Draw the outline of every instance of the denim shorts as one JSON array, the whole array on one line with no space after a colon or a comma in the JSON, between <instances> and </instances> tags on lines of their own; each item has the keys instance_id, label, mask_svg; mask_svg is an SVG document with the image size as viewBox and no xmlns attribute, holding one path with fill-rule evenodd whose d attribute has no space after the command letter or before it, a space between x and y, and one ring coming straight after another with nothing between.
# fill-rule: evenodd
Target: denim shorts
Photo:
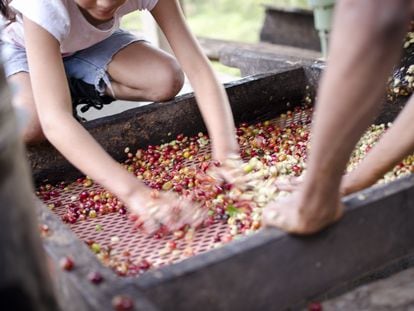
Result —
<instances>
[{"instance_id":1,"label":"denim shorts","mask_svg":"<svg viewBox=\"0 0 414 311\"><path fill-rule=\"evenodd\" d=\"M99 94L103 96L106 86L111 92L112 89L109 75L107 71L108 64L110 63L114 55L122 49L132 43L143 40L136 37L129 32L118 29L108 38L90 47L63 58L65 70L68 78L73 78L80 79L89 84L94 85ZM7 77L20 72L29 72L26 52L24 48L10 43L1 42L2 53L5 73Z\"/></svg>"}]
</instances>

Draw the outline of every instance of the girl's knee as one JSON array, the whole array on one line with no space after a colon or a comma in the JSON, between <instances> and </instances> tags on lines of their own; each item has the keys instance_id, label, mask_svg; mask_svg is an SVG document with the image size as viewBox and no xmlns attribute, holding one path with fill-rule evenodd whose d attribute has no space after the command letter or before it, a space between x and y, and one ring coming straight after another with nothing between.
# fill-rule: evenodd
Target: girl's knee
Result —
<instances>
[{"instance_id":1,"label":"girl's knee","mask_svg":"<svg viewBox=\"0 0 414 311\"><path fill-rule=\"evenodd\" d=\"M21 118L23 123L23 128L21 134L22 138L25 143L30 144L36 143L46 140L42 130L35 106L33 95L31 88L29 73L22 72L14 75L9 78L9 82L13 85L17 85L17 91L14 95L13 100L13 104L18 114L21 114Z\"/></svg>"},{"instance_id":2,"label":"girl's knee","mask_svg":"<svg viewBox=\"0 0 414 311\"><path fill-rule=\"evenodd\" d=\"M175 59L171 58L164 63L162 69L157 73L158 79L157 77L158 82L154 86L155 90L153 91L153 95L151 100L156 101L165 101L170 99L176 96L183 86L184 82L184 74L180 67Z\"/></svg>"},{"instance_id":3,"label":"girl's knee","mask_svg":"<svg viewBox=\"0 0 414 311\"><path fill-rule=\"evenodd\" d=\"M36 121L32 121L27 124L23 129L22 134L23 141L27 144L35 144L43 141L46 140L46 139L43 133L40 123Z\"/></svg>"},{"instance_id":4,"label":"girl's knee","mask_svg":"<svg viewBox=\"0 0 414 311\"><path fill-rule=\"evenodd\" d=\"M24 106L16 106L16 111L22 123L21 135L23 140L26 144L34 144L45 140L45 138L40 122L33 104L33 106L29 105Z\"/></svg>"}]
</instances>

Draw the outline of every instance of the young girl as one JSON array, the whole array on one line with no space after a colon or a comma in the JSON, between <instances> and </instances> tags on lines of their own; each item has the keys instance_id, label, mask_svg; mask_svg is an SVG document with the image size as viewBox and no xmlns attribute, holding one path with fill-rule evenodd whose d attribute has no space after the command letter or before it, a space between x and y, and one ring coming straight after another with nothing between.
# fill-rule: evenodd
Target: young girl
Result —
<instances>
[{"instance_id":1,"label":"young girl","mask_svg":"<svg viewBox=\"0 0 414 311\"><path fill-rule=\"evenodd\" d=\"M231 110L224 89L219 83L211 67L185 22L177 0L1 0L0 9L9 22L3 32L2 42L5 72L10 82L18 86L14 99L14 104L30 112L30 121L24 133L25 143L33 143L46 138L72 163L83 172L119 197L132 211L140 216L141 220L152 221L154 226L164 217L148 206L157 206L157 211L176 205L190 206L171 193L163 193L155 198L151 190L111 158L73 116L70 92L67 81L74 78L83 82L75 87L89 94L92 86L92 95L103 104L112 99L162 101L174 97L182 87L184 78L180 67L174 58L144 41L119 28L120 20L123 15L138 10L149 10L164 33L195 92L198 104L210 134L213 158L223 163L238 156L239 152Z\"/></svg>"}]
</instances>

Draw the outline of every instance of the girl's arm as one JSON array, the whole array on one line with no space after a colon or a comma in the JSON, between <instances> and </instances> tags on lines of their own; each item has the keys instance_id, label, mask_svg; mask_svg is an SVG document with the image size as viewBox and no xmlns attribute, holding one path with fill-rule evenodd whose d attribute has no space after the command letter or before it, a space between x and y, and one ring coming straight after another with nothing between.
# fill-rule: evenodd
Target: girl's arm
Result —
<instances>
[{"instance_id":1,"label":"girl's arm","mask_svg":"<svg viewBox=\"0 0 414 311\"><path fill-rule=\"evenodd\" d=\"M183 201L178 202L178 197L171 194L161 194L155 199L150 189L131 174L122 168L120 164L113 160L85 129L72 117L71 101L58 41L54 37L41 27L25 18L24 23L25 39L32 86L36 107L44 134L51 143L72 163L83 172L91 177L104 187L116 195L134 212L140 215L140 219L145 222L150 231L154 231L159 223L168 217L168 207L176 205L183 205ZM155 213L153 208L150 216L147 206L149 205L161 207Z\"/></svg>"},{"instance_id":2,"label":"girl's arm","mask_svg":"<svg viewBox=\"0 0 414 311\"><path fill-rule=\"evenodd\" d=\"M190 31L187 25L177 0L159 0L158 3L151 12L157 22L164 33L173 51L189 80L195 93L197 101L208 130L212 143L213 159L223 162L227 159L239 154L239 147L236 139L235 130L235 126L230 106L224 88L219 82L212 69L207 58L203 53L195 38Z\"/></svg>"},{"instance_id":3,"label":"girl's arm","mask_svg":"<svg viewBox=\"0 0 414 311\"><path fill-rule=\"evenodd\" d=\"M109 189L115 194L124 199L131 197L138 190L144 194L148 191L145 186L141 184L106 153L103 149L81 125L73 118L72 114L70 94L58 42L54 37L40 26L25 18L24 22L25 40L34 100L43 131L48 140L72 163L83 172L92 177L100 184Z\"/></svg>"},{"instance_id":4,"label":"girl's arm","mask_svg":"<svg viewBox=\"0 0 414 311\"><path fill-rule=\"evenodd\" d=\"M367 1L349 0L338 1L335 13L328 65L320 83L315 117L312 124L312 144L303 183L299 190L290 195L271 202L263 211L263 219L265 224L276 226L288 232L300 234L310 234L318 231L339 219L345 207L341 204L339 189L343 173L352 151L359 139L370 123L380 105L387 79L393 66L398 59L401 43L409 21L408 1L371 0Z\"/></svg>"}]
</instances>

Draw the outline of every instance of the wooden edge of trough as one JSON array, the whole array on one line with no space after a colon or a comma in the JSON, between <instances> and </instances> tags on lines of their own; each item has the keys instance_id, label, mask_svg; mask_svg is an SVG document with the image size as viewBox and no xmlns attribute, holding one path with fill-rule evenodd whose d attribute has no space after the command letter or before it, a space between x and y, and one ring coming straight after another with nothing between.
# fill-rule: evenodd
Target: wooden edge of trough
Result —
<instances>
[{"instance_id":1,"label":"wooden edge of trough","mask_svg":"<svg viewBox=\"0 0 414 311\"><path fill-rule=\"evenodd\" d=\"M414 176L410 176L386 185L372 188L345 198L346 210L344 217L340 222L317 234L309 237L299 237L285 234L276 229L263 229L258 233L192 258L142 275L136 282L137 286L162 309L172 304L178 310L200 310L200 306L209 304L209 310L279 310L303 307L307 302L328 292L348 290L359 284L358 280L364 279L369 280L369 276L390 263L399 266L395 261L414 254Z\"/></svg>"},{"instance_id":2,"label":"wooden edge of trough","mask_svg":"<svg viewBox=\"0 0 414 311\"><path fill-rule=\"evenodd\" d=\"M62 309L66 311L97 310L114 310L112 306L112 300L114 296L121 295L129 297L134 301L135 310L152 311L158 310L150 303L143 293L132 286L130 286L128 280L119 278L109 269L105 267L89 249L84 242L79 239L68 226L64 225L57 215L53 214L43 203L36 199L37 213L40 224L49 226L49 234L43 238L43 244L49 259L49 263L53 276L55 291ZM59 264L60 260L67 257L73 258L74 264L73 270L67 271L61 268ZM88 278L88 274L94 272L98 273L103 276L103 281L99 284L93 284Z\"/></svg>"},{"instance_id":3,"label":"wooden edge of trough","mask_svg":"<svg viewBox=\"0 0 414 311\"><path fill-rule=\"evenodd\" d=\"M253 43L249 43L227 40L216 39L205 37L197 37L198 40L206 56L211 60L221 60L223 54L227 54L231 51L235 52L240 51L241 53L246 52L256 52L258 56L261 53L266 53L271 55L276 58L290 58L294 57L302 59L315 60L321 58L322 54L316 51L302 48L265 42Z\"/></svg>"}]
</instances>

